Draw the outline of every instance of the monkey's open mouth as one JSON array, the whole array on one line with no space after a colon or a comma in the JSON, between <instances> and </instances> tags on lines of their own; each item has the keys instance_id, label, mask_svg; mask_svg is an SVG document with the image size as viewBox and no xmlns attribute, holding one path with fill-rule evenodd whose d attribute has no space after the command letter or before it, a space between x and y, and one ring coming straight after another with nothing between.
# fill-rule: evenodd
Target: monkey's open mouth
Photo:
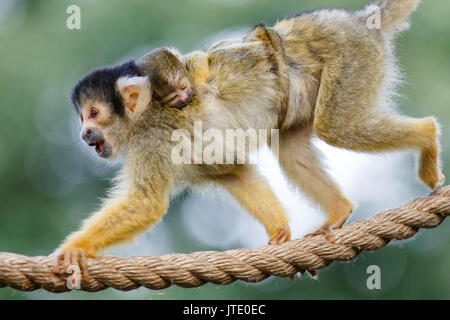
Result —
<instances>
[{"instance_id":1,"label":"monkey's open mouth","mask_svg":"<svg viewBox=\"0 0 450 320\"><path fill-rule=\"evenodd\" d=\"M95 146L96 154L97 152L98 156L105 158L109 156L109 148L107 144L106 145L105 140L102 140L94 143L90 143L89 146Z\"/></svg>"},{"instance_id":2,"label":"monkey's open mouth","mask_svg":"<svg viewBox=\"0 0 450 320\"><path fill-rule=\"evenodd\" d=\"M95 149L98 155L101 156L103 155L105 148L105 141L102 141L95 144Z\"/></svg>"}]
</instances>

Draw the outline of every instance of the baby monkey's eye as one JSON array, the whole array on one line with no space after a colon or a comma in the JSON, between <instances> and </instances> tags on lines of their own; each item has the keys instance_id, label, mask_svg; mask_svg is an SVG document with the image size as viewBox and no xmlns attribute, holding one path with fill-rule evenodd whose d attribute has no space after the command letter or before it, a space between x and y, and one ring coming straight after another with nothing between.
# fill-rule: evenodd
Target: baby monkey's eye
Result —
<instances>
[{"instance_id":1,"label":"baby monkey's eye","mask_svg":"<svg viewBox=\"0 0 450 320\"><path fill-rule=\"evenodd\" d=\"M97 117L98 113L99 112L95 109L91 109L90 113L90 117L91 119L95 119Z\"/></svg>"}]
</instances>

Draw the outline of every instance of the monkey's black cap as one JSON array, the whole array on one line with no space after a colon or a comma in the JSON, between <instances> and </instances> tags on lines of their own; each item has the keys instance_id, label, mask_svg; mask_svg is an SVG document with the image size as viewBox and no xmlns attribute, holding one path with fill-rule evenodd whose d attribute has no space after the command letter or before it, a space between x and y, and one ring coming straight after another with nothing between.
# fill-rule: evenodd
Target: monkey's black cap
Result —
<instances>
[{"instance_id":1,"label":"monkey's black cap","mask_svg":"<svg viewBox=\"0 0 450 320\"><path fill-rule=\"evenodd\" d=\"M138 76L138 68L133 59L115 67L104 68L96 70L87 75L78 82L72 92L71 99L77 113L80 112L79 106L82 98L97 99L110 103L113 107L115 112L120 115L124 115L124 108L120 97L115 90L115 83L120 77L129 76Z\"/></svg>"}]
</instances>

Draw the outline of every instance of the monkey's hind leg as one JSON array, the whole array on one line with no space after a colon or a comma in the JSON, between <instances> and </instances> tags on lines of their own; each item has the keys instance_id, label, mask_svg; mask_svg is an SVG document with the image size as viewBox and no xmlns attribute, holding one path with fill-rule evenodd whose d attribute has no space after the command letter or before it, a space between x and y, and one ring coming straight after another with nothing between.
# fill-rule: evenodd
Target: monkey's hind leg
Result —
<instances>
[{"instance_id":1,"label":"monkey's hind leg","mask_svg":"<svg viewBox=\"0 0 450 320\"><path fill-rule=\"evenodd\" d=\"M281 166L289 181L303 191L311 200L320 205L321 209L327 214L327 219L323 226L317 232L328 234L329 229L340 228L345 222L353 209L353 204L344 196L335 182L322 167L318 152L311 142L312 132L312 126L293 130L281 134L280 138L279 160Z\"/></svg>"},{"instance_id":2,"label":"monkey's hind leg","mask_svg":"<svg viewBox=\"0 0 450 320\"><path fill-rule=\"evenodd\" d=\"M319 138L331 145L356 151L369 152L378 152L408 149L420 150L421 154L419 161L419 178L433 190L445 181L439 166L439 145L438 141L439 131L437 121L432 117L416 119L382 111L377 108L376 95L373 94L379 90L374 82L371 87L367 82L364 87L349 90L343 89L359 85L356 81L350 77L331 64L324 68L315 111L314 130ZM352 76L365 78L354 71Z\"/></svg>"},{"instance_id":3,"label":"monkey's hind leg","mask_svg":"<svg viewBox=\"0 0 450 320\"><path fill-rule=\"evenodd\" d=\"M244 167L236 172L216 177L214 177L214 181L224 187L240 204L244 208L254 217L263 224L270 239L269 244L279 244L290 240L290 230L288 225L288 221L279 202L273 193L266 181L258 174L254 168L250 167Z\"/></svg>"}]
</instances>

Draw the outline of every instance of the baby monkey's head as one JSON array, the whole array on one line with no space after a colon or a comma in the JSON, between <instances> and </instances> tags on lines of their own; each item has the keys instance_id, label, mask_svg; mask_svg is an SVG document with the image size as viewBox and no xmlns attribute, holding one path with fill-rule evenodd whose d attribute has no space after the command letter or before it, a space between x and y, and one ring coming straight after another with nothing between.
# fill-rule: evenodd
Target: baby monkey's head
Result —
<instances>
[{"instance_id":1,"label":"baby monkey's head","mask_svg":"<svg viewBox=\"0 0 450 320\"><path fill-rule=\"evenodd\" d=\"M120 148L127 142L123 140L126 134L151 106L157 102L159 106L163 105L181 108L190 102L192 98L191 84L186 69L176 56L166 49L158 49L146 55L137 63L130 61L118 66L96 70L86 76L77 84L72 93L72 101L79 116L82 126L80 136L89 146L95 146L96 151L99 156L106 159L113 159L121 152Z\"/></svg>"},{"instance_id":2,"label":"baby monkey's head","mask_svg":"<svg viewBox=\"0 0 450 320\"><path fill-rule=\"evenodd\" d=\"M144 75L149 75L153 97L164 105L170 107L182 108L191 102L193 93L190 79L186 68L177 56L178 54L167 49L161 48L152 51L141 58L138 63L140 72Z\"/></svg>"}]
</instances>

